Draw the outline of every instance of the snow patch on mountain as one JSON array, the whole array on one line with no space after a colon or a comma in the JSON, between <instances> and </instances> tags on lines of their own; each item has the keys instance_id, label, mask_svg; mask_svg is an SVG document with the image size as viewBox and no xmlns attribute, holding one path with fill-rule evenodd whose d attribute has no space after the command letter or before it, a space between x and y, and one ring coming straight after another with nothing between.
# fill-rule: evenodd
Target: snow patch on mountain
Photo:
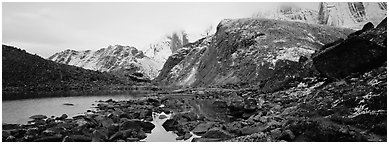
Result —
<instances>
[{"instance_id":1,"label":"snow patch on mountain","mask_svg":"<svg viewBox=\"0 0 389 144\"><path fill-rule=\"evenodd\" d=\"M104 72L117 72L121 73L125 75L136 73L142 73L146 78L153 79L158 75L159 71L162 67L162 65L152 58L145 56L143 52L138 50L135 47L116 45L112 46L109 46L96 51L92 51L90 50L84 51L66 50L62 52L57 53L50 57L48 59L56 62L81 67L87 69L99 71Z\"/></svg>"}]
</instances>

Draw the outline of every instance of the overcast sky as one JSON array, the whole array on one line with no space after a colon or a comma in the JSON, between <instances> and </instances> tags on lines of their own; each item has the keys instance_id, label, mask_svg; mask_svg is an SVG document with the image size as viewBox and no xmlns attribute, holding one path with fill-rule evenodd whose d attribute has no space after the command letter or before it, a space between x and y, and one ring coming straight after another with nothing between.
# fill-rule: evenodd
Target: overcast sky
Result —
<instances>
[{"instance_id":1,"label":"overcast sky","mask_svg":"<svg viewBox=\"0 0 389 144\"><path fill-rule=\"evenodd\" d=\"M211 25L216 27L220 20L227 18L239 18L250 17L253 13L263 10L274 9L280 3L265 3L263 2L251 3L162 3L92 3L2 3L2 31L3 44L12 45L24 49L33 54L37 54L45 58L50 56L57 52L68 49L81 50L95 50L115 44L134 46L138 48L142 48L150 43L158 40L172 32L180 30L184 30L188 33L194 35L198 35L202 33ZM317 3L298 3L297 5L313 9L317 9Z\"/></svg>"}]
</instances>

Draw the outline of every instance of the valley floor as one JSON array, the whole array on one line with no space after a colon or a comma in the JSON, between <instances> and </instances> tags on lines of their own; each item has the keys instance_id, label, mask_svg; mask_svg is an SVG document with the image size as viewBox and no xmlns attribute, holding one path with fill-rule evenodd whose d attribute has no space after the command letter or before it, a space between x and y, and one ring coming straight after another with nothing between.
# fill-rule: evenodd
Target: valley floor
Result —
<instances>
[{"instance_id":1,"label":"valley floor","mask_svg":"<svg viewBox=\"0 0 389 144\"><path fill-rule=\"evenodd\" d=\"M85 115L69 118L65 115L55 118L48 118L44 116L34 116L28 125L3 124L3 141L140 141L147 137L146 133L150 133L155 126L151 123L153 113L174 113L163 125L166 131L172 131L178 135L178 139L188 139L195 134L202 137L193 138L192 141L230 141L235 142L284 141L387 141L386 124L387 115L386 110L386 89L387 85L386 66L382 66L362 75L349 77L339 81L320 80L315 78L306 78L296 85L276 92L266 93L254 88L239 89L205 88L192 88L168 91L151 92L147 97L137 100L117 101L112 100L102 101L96 107L96 111L90 111Z\"/></svg>"}]
</instances>

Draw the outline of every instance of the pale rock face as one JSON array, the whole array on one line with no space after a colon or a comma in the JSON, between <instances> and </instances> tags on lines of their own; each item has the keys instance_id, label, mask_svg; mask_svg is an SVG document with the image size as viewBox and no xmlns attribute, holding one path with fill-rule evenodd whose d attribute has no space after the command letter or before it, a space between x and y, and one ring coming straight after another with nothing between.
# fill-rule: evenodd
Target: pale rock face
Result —
<instances>
[{"instance_id":1,"label":"pale rock face","mask_svg":"<svg viewBox=\"0 0 389 144\"><path fill-rule=\"evenodd\" d=\"M361 29L366 22L371 22L376 25L385 18L387 13L387 9L386 2L321 2L318 8L312 9L301 8L296 6L281 6L275 9L258 13L252 16L254 17L265 18L290 21L295 21L313 24L318 24L349 28L356 29Z\"/></svg>"},{"instance_id":2,"label":"pale rock face","mask_svg":"<svg viewBox=\"0 0 389 144\"><path fill-rule=\"evenodd\" d=\"M372 22L375 26L385 18L387 13L386 2L341 2L343 3L337 2L322 2L319 7L319 24L323 24L327 25L357 29L361 29L366 22Z\"/></svg>"},{"instance_id":3,"label":"pale rock face","mask_svg":"<svg viewBox=\"0 0 389 144\"><path fill-rule=\"evenodd\" d=\"M145 55L151 58L152 58L162 66L168 58L172 53L172 52L170 48L170 41L166 38L164 38L148 45L142 49L145 50Z\"/></svg>"},{"instance_id":4,"label":"pale rock face","mask_svg":"<svg viewBox=\"0 0 389 144\"><path fill-rule=\"evenodd\" d=\"M146 78L153 79L158 75L159 71L163 66L156 61L144 55L142 51L137 50L135 47L115 45L95 51L89 51L91 50L83 51L65 50L65 51L57 53L47 59L57 62L80 67L87 69L99 71L104 72L122 72L130 74L135 73L142 73Z\"/></svg>"}]
</instances>

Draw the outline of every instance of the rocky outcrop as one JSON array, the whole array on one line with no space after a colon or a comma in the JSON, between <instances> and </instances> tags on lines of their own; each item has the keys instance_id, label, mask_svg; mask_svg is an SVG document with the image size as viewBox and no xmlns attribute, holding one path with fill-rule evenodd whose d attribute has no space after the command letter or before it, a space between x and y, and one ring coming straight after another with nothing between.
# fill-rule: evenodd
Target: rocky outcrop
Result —
<instances>
[{"instance_id":1,"label":"rocky outcrop","mask_svg":"<svg viewBox=\"0 0 389 144\"><path fill-rule=\"evenodd\" d=\"M302 62L318 49L325 44L340 38L344 38L353 31L352 30L325 26L312 25L303 23L264 19L238 19L234 20L224 20L218 25L216 33L212 36L200 40L196 43L183 48L180 52L171 56L160 73L156 80L165 86L167 84L175 86L193 86L222 85L234 83L255 83L262 87L269 89L277 89L277 87L297 77L303 73Z\"/></svg>"},{"instance_id":2,"label":"rocky outcrop","mask_svg":"<svg viewBox=\"0 0 389 144\"><path fill-rule=\"evenodd\" d=\"M159 71L162 67L157 61L144 55L144 53L134 47L126 46L117 45L113 46L109 46L96 51L92 51L90 50L84 51L66 50L62 52L57 53L47 59L60 63L77 66L87 69L103 72L109 72L115 74L119 76L128 78L135 81L146 81L154 78L158 75Z\"/></svg>"},{"instance_id":3,"label":"rocky outcrop","mask_svg":"<svg viewBox=\"0 0 389 144\"><path fill-rule=\"evenodd\" d=\"M330 78L337 79L344 78L352 73L361 72L365 72L382 65L386 61L387 55L387 47L386 40L387 42L386 17L376 28L372 28L371 23L367 23L363 29L354 33L350 34L348 38L345 40L334 42L333 46L331 46L316 54L313 58L313 63L316 69L323 75Z\"/></svg>"}]
</instances>

